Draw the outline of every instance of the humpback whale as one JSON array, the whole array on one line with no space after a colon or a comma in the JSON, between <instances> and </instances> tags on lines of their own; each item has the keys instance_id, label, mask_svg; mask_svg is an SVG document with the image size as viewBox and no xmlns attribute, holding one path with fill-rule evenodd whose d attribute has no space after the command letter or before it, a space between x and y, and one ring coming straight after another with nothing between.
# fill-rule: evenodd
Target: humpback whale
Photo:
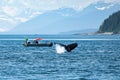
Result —
<instances>
[{"instance_id":1,"label":"humpback whale","mask_svg":"<svg viewBox=\"0 0 120 80\"><path fill-rule=\"evenodd\" d=\"M76 43L74 43L66 45L59 43L55 43L56 45L56 49L57 53L64 53L65 51L70 52L78 46L78 44Z\"/></svg>"}]
</instances>

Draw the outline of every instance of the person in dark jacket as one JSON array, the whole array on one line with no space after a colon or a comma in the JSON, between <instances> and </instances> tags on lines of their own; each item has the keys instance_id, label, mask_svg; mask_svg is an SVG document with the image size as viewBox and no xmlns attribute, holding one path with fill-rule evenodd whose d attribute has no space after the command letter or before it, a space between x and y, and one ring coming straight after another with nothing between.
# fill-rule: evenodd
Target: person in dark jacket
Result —
<instances>
[{"instance_id":1,"label":"person in dark jacket","mask_svg":"<svg viewBox=\"0 0 120 80\"><path fill-rule=\"evenodd\" d=\"M39 41L35 40L34 39L33 44L38 44L38 42Z\"/></svg>"}]
</instances>

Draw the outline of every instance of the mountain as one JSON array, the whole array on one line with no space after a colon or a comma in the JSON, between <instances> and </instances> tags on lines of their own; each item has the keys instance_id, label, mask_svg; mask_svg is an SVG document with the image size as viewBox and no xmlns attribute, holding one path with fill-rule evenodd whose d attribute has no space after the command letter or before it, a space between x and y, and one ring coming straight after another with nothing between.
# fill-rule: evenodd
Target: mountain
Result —
<instances>
[{"instance_id":1,"label":"mountain","mask_svg":"<svg viewBox=\"0 0 120 80\"><path fill-rule=\"evenodd\" d=\"M30 20L15 27L15 28L8 32L9 33L18 33L23 34L21 33L26 34L26 33L31 34L38 34L36 33L40 34L51 33L56 33L55 27L58 28L60 28L59 24L58 27L56 24L58 21L60 25L61 24L63 23L61 21L67 17L68 16L64 16L59 12L63 12L61 10L58 12L59 11L48 12L44 14L40 15L39 15L36 17ZM72 13L75 12L75 11L71 9L72 10L66 9L67 10L71 11ZM55 26L52 26L53 25Z\"/></svg>"},{"instance_id":2,"label":"mountain","mask_svg":"<svg viewBox=\"0 0 120 80\"><path fill-rule=\"evenodd\" d=\"M61 32L66 32L70 31L83 30L93 28L91 29L96 28L94 29L99 28L99 26L102 22L102 21L108 17L108 15L112 14L113 12L118 11L119 7L120 9L119 5L116 5L111 8L104 10L99 10L94 7L102 4L101 3L99 4L94 4L89 6L81 11L76 11L72 9L68 8L67 8L56 10L49 12L46 13L38 16L24 23L20 24L10 31L7 33L20 34L59 34Z\"/></svg>"},{"instance_id":3,"label":"mountain","mask_svg":"<svg viewBox=\"0 0 120 80\"><path fill-rule=\"evenodd\" d=\"M108 32L111 33L109 32L113 33L117 34L115 33L120 33L120 11L119 11L115 13L114 13L111 15L106 19L105 19L103 23L100 27L98 32L100 33L104 33Z\"/></svg>"}]
</instances>

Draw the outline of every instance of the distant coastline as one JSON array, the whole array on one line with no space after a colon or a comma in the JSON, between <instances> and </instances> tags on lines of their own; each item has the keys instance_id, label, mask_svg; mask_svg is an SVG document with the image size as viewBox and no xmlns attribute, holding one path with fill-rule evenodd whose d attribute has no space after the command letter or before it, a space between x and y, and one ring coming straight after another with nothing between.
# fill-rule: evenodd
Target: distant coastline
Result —
<instances>
[{"instance_id":1,"label":"distant coastline","mask_svg":"<svg viewBox=\"0 0 120 80\"><path fill-rule=\"evenodd\" d=\"M88 32L84 33L76 33L72 35L119 35L120 33L109 32L105 32L101 33L97 31L95 32L88 33L90 32L86 33Z\"/></svg>"}]
</instances>

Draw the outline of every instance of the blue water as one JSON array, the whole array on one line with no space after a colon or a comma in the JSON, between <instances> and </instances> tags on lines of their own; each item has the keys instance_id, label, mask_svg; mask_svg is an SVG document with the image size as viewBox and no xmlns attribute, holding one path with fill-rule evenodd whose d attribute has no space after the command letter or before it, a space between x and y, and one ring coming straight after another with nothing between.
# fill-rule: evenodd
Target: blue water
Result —
<instances>
[{"instance_id":1,"label":"blue water","mask_svg":"<svg viewBox=\"0 0 120 80\"><path fill-rule=\"evenodd\" d=\"M120 35L91 35L87 36L73 35L27 35L0 35L0 80L120 80ZM69 53L57 54L55 50L55 46L51 47L24 47L22 44L24 43L24 39L29 37L31 42L33 38L39 38L37 37L41 37L44 39L40 42L56 42L66 44L76 42L78 43L78 47L73 50L73 51Z\"/></svg>"}]
</instances>

